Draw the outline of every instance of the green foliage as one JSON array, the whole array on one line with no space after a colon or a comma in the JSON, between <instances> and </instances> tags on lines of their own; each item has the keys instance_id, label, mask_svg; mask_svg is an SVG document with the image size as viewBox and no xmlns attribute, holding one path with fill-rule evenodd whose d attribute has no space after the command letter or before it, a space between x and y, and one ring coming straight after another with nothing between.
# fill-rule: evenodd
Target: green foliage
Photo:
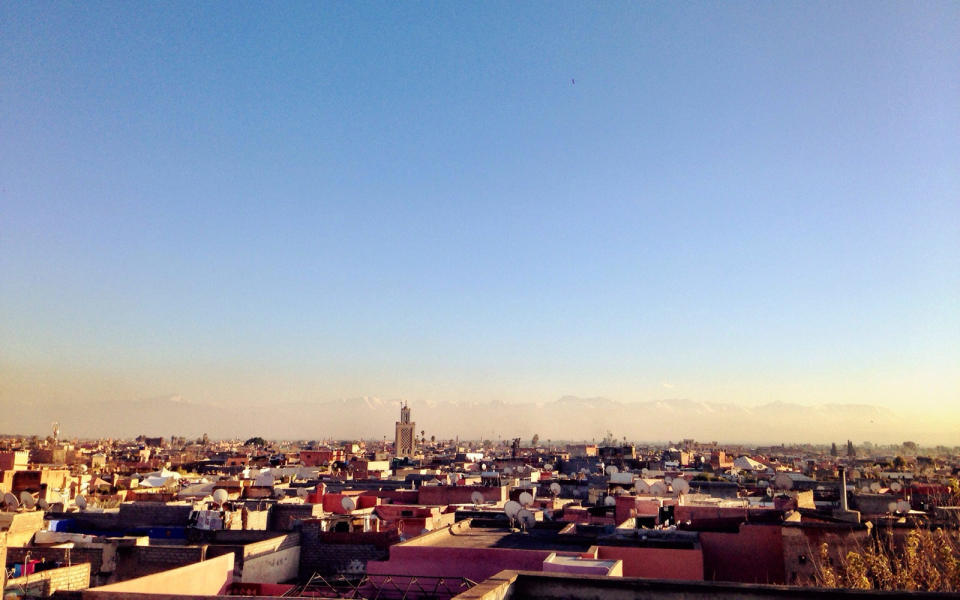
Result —
<instances>
[{"instance_id":1,"label":"green foliage","mask_svg":"<svg viewBox=\"0 0 960 600\"><path fill-rule=\"evenodd\" d=\"M253 437L247 440L243 445L247 446L263 447L267 445L267 443L262 437L256 436L258 437Z\"/></svg>"}]
</instances>

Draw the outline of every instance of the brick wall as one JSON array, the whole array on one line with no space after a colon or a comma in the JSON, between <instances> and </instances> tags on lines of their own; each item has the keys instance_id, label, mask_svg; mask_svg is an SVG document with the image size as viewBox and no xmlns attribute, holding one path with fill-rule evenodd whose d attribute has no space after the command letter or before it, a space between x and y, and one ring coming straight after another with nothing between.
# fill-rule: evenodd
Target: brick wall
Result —
<instances>
[{"instance_id":1,"label":"brick wall","mask_svg":"<svg viewBox=\"0 0 960 600\"><path fill-rule=\"evenodd\" d=\"M90 565L85 563L61 568L48 570L22 577L8 580L4 588L17 593L26 596L49 596L59 590L70 591L88 589L90 580Z\"/></svg>"},{"instance_id":2,"label":"brick wall","mask_svg":"<svg viewBox=\"0 0 960 600\"><path fill-rule=\"evenodd\" d=\"M270 510L269 527L270 531L292 531L296 521L322 516L323 512L322 505L316 504L274 504Z\"/></svg>"},{"instance_id":3,"label":"brick wall","mask_svg":"<svg viewBox=\"0 0 960 600\"><path fill-rule=\"evenodd\" d=\"M90 576L96 578L101 572L103 564L103 549L94 547L88 548L26 547L13 547L8 550L6 559L10 564L23 563L28 552L31 559L56 562L61 563L66 566L84 563L90 564Z\"/></svg>"},{"instance_id":4,"label":"brick wall","mask_svg":"<svg viewBox=\"0 0 960 600\"><path fill-rule=\"evenodd\" d=\"M120 527L141 527L188 526L190 514L194 508L192 504L172 505L148 502L136 502L120 504L118 522Z\"/></svg>"},{"instance_id":5,"label":"brick wall","mask_svg":"<svg viewBox=\"0 0 960 600\"><path fill-rule=\"evenodd\" d=\"M385 532L354 533L338 532L321 532L319 520L305 521L301 529L300 546L300 577L308 577L315 572L330 574L349 572L365 572L367 562L371 560L384 560L388 557L390 545L399 541L399 536L395 531Z\"/></svg>"},{"instance_id":6,"label":"brick wall","mask_svg":"<svg viewBox=\"0 0 960 600\"><path fill-rule=\"evenodd\" d=\"M157 545L155 546L134 546L118 548L117 559L116 580L121 581L155 573L199 562L206 558L207 545L191 546Z\"/></svg>"}]
</instances>

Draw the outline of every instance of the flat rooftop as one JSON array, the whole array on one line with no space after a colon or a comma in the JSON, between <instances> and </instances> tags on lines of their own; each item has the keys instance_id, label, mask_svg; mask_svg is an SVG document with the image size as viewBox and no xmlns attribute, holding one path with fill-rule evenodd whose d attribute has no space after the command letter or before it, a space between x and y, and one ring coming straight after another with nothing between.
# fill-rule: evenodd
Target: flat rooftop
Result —
<instances>
[{"instance_id":1,"label":"flat rooftop","mask_svg":"<svg viewBox=\"0 0 960 600\"><path fill-rule=\"evenodd\" d=\"M559 534L556 528L535 527L527 532L503 527L471 526L470 521L462 521L453 526L435 531L404 542L403 545L461 548L495 548L585 552L595 543L595 539L566 534Z\"/></svg>"}]
</instances>

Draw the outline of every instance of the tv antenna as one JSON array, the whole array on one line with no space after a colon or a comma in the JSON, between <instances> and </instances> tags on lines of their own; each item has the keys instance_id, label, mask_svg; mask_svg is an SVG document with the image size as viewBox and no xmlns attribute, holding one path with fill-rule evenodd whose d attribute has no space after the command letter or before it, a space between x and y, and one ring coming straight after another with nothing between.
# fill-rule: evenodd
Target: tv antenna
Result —
<instances>
[{"instance_id":1,"label":"tv antenna","mask_svg":"<svg viewBox=\"0 0 960 600\"><path fill-rule=\"evenodd\" d=\"M15 495L9 492L3 495L3 503L6 510L12 512L17 511L20 505L19 501Z\"/></svg>"},{"instance_id":2,"label":"tv antenna","mask_svg":"<svg viewBox=\"0 0 960 600\"><path fill-rule=\"evenodd\" d=\"M536 523L536 518L533 512L524 508L517 512L516 518L524 532L534 528Z\"/></svg>"},{"instance_id":3,"label":"tv antenna","mask_svg":"<svg viewBox=\"0 0 960 600\"><path fill-rule=\"evenodd\" d=\"M37 503L37 500L29 491L23 490L20 495L20 502L23 507L27 509L31 509L35 507Z\"/></svg>"}]
</instances>

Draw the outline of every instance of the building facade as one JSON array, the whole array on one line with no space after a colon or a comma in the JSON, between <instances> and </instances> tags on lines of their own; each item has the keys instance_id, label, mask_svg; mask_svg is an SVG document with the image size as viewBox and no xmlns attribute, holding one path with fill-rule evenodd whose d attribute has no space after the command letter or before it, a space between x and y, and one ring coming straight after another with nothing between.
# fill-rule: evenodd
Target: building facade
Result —
<instances>
[{"instance_id":1,"label":"building facade","mask_svg":"<svg viewBox=\"0 0 960 600\"><path fill-rule=\"evenodd\" d=\"M412 457L415 453L415 423L411 422L411 410L405 403L401 408L401 412L400 421L396 422L395 427L395 439L394 454L398 457Z\"/></svg>"}]
</instances>

